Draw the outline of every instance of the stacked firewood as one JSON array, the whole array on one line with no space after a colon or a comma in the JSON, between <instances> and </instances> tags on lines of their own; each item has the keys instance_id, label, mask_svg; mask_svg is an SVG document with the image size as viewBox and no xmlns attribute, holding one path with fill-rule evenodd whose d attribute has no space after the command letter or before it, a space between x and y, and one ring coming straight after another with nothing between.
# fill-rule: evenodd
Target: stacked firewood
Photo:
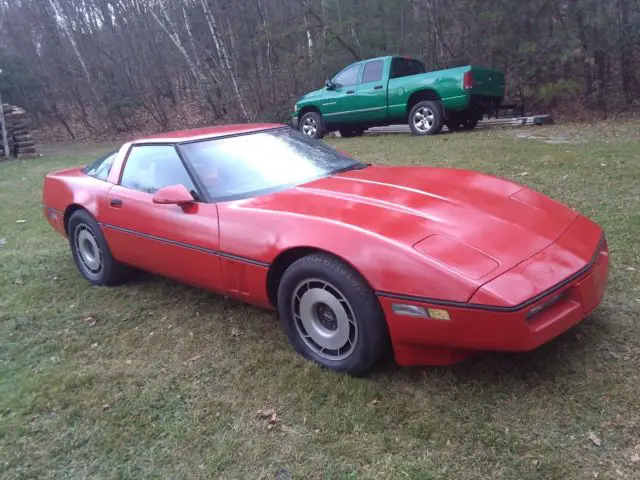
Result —
<instances>
[{"instance_id":1,"label":"stacked firewood","mask_svg":"<svg viewBox=\"0 0 640 480\"><path fill-rule=\"evenodd\" d=\"M37 156L36 147L36 141L31 133L27 112L23 109L19 107L7 104L3 104L4 117L6 125L8 145L9 151L11 155L19 157L33 157ZM0 154L4 155L2 135L0 133Z\"/></svg>"}]
</instances>

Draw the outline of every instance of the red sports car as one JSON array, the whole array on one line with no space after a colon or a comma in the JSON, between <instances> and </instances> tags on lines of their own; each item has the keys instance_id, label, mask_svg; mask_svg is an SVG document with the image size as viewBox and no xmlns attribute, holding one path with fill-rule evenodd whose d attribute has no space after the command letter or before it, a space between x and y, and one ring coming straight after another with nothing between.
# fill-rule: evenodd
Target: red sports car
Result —
<instances>
[{"instance_id":1,"label":"red sports car","mask_svg":"<svg viewBox=\"0 0 640 480\"><path fill-rule=\"evenodd\" d=\"M450 364L481 350L531 351L578 323L600 303L608 277L608 249L601 227L575 211L535 191L509 181L473 171L423 167L383 167L364 164L287 126L258 123L173 132L133 141L87 166L50 173L45 179L43 197L44 215L54 228L69 239L72 256L81 274L94 285L111 285L123 281L132 266L279 311L284 330L297 352L331 369L357 375L365 373L389 351L400 365Z\"/></svg>"}]
</instances>

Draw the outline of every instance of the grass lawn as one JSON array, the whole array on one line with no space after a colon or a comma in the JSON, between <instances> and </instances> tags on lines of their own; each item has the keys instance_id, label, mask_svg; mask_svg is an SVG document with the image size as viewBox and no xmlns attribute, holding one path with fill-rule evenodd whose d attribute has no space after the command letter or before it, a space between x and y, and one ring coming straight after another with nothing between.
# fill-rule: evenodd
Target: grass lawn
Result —
<instances>
[{"instance_id":1,"label":"grass lawn","mask_svg":"<svg viewBox=\"0 0 640 480\"><path fill-rule=\"evenodd\" d=\"M610 285L602 306L583 323L547 346L523 355L483 353L455 367L402 369L390 363L379 367L367 378L355 379L324 371L300 359L289 346L275 314L146 274L118 288L91 287L76 271L65 240L53 232L40 213L41 181L47 171L87 162L91 158L80 150L53 149L43 159L0 162L0 247L0 478L125 478L294 478L533 479L640 478L640 163L640 123L475 131L426 138L398 135L329 140L363 160L378 163L404 163L471 168L515 179L566 203L598 221L607 232L612 258ZM279 420L273 429L256 412L273 408Z\"/></svg>"}]
</instances>

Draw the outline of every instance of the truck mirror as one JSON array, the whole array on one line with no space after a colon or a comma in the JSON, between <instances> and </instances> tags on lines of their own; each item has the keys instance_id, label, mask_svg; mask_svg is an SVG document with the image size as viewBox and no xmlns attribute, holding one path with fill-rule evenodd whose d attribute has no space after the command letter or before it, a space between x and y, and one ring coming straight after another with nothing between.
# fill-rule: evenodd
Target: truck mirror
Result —
<instances>
[{"instance_id":1,"label":"truck mirror","mask_svg":"<svg viewBox=\"0 0 640 480\"><path fill-rule=\"evenodd\" d=\"M334 89L335 85L333 83L330 79L326 79L325 82L325 87L329 90L330 90Z\"/></svg>"}]
</instances>

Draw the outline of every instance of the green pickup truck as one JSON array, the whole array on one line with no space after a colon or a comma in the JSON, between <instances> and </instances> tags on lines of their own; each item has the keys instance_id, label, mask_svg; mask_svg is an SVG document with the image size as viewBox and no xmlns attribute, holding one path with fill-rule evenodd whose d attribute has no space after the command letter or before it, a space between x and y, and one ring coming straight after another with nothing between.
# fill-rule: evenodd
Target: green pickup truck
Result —
<instances>
[{"instance_id":1,"label":"green pickup truck","mask_svg":"<svg viewBox=\"0 0 640 480\"><path fill-rule=\"evenodd\" d=\"M339 131L342 137L360 136L369 127L396 124L407 124L415 135L431 135L439 133L444 124L451 130L473 129L485 113L491 112L499 107L504 95L505 79L503 72L471 66L467 66L426 73L424 65L416 59L386 56L357 62L345 68L332 79L326 81L324 88L304 95L294 106L293 124L304 133L315 138L322 138L326 132Z\"/></svg>"}]
</instances>

